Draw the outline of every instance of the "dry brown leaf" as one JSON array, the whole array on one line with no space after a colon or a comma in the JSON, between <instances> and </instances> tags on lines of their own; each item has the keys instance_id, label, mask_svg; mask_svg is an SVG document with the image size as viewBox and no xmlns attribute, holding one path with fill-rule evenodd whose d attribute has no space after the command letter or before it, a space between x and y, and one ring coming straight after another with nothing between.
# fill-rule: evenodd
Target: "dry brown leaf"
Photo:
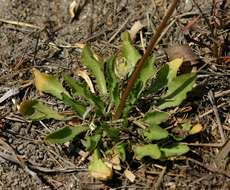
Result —
<instances>
[{"instance_id":1,"label":"dry brown leaf","mask_svg":"<svg viewBox=\"0 0 230 190\"><path fill-rule=\"evenodd\" d=\"M125 177L131 182L134 182L136 177L130 170L126 169L124 172Z\"/></svg>"},{"instance_id":2,"label":"dry brown leaf","mask_svg":"<svg viewBox=\"0 0 230 190\"><path fill-rule=\"evenodd\" d=\"M134 41L138 32L144 27L146 26L146 24L142 24L140 21L136 21L133 25L129 31L131 40Z\"/></svg>"},{"instance_id":3,"label":"dry brown leaf","mask_svg":"<svg viewBox=\"0 0 230 190\"><path fill-rule=\"evenodd\" d=\"M80 0L73 0L71 4L69 6L69 14L72 20L73 19L74 19L76 15L77 10L78 11L80 4Z\"/></svg>"},{"instance_id":4,"label":"dry brown leaf","mask_svg":"<svg viewBox=\"0 0 230 190\"><path fill-rule=\"evenodd\" d=\"M94 87L92 82L87 72L88 71L82 70L78 70L77 69L76 74L84 79L89 87L91 92L94 93L95 93Z\"/></svg>"},{"instance_id":5,"label":"dry brown leaf","mask_svg":"<svg viewBox=\"0 0 230 190\"><path fill-rule=\"evenodd\" d=\"M178 58L183 58L184 62L191 62L191 65L196 65L198 63L199 57L194 53L189 45L174 45L166 49L166 52L170 61L175 59Z\"/></svg>"}]
</instances>

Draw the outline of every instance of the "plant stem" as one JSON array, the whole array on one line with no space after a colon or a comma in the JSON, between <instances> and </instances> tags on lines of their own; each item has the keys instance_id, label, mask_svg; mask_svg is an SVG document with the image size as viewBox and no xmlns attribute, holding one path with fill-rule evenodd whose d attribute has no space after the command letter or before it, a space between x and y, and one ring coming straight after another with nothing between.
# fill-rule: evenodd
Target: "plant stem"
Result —
<instances>
[{"instance_id":1,"label":"plant stem","mask_svg":"<svg viewBox=\"0 0 230 190\"><path fill-rule=\"evenodd\" d=\"M126 101L131 91L140 72L142 67L144 64L146 60L150 55L156 44L158 39L166 26L167 26L167 23L174 11L177 5L180 1L181 0L173 0L173 1L171 5L167 11L161 23L157 29L155 35L152 36L150 40L149 44L146 50L146 51L142 57L138 62L129 80L128 79L128 83L122 95L120 103L115 113L114 118L115 119L119 119L121 116L125 106Z\"/></svg>"}]
</instances>

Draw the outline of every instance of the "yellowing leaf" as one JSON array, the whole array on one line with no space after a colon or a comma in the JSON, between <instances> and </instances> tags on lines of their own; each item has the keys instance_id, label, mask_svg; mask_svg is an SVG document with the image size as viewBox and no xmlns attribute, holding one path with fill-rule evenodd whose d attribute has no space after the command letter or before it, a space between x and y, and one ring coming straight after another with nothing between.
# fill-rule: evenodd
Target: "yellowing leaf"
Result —
<instances>
[{"instance_id":1,"label":"yellowing leaf","mask_svg":"<svg viewBox=\"0 0 230 190\"><path fill-rule=\"evenodd\" d=\"M38 91L50 94L56 97L61 100L62 98L62 93L63 93L69 96L69 93L65 90L60 82L53 76L45 73L41 73L40 71L35 68L34 67L32 71L34 75L34 77L35 85Z\"/></svg>"},{"instance_id":2,"label":"yellowing leaf","mask_svg":"<svg viewBox=\"0 0 230 190\"><path fill-rule=\"evenodd\" d=\"M113 174L113 170L105 164L106 163L100 158L98 150L96 149L93 154L92 157L92 158L89 165L89 172L91 176L97 179L106 181L107 180L111 179Z\"/></svg>"},{"instance_id":3,"label":"yellowing leaf","mask_svg":"<svg viewBox=\"0 0 230 190\"><path fill-rule=\"evenodd\" d=\"M177 76L177 71L178 73L179 68L182 64L183 63L183 59L179 58L175 59L168 63L169 67L169 72L167 77L168 81L168 83Z\"/></svg>"},{"instance_id":4,"label":"yellowing leaf","mask_svg":"<svg viewBox=\"0 0 230 190\"><path fill-rule=\"evenodd\" d=\"M203 126L199 123L195 125L194 125L190 131L189 132L190 135L196 134L202 131L203 130Z\"/></svg>"}]
</instances>

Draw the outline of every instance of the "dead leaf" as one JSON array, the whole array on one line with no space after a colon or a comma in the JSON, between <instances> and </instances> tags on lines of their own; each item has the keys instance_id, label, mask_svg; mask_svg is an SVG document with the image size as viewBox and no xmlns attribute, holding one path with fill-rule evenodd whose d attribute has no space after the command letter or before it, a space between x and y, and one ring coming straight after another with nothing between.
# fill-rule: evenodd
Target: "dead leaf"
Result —
<instances>
[{"instance_id":1,"label":"dead leaf","mask_svg":"<svg viewBox=\"0 0 230 190\"><path fill-rule=\"evenodd\" d=\"M80 4L80 0L73 0L71 4L69 6L69 14L72 20L76 17L76 14L79 8Z\"/></svg>"},{"instance_id":2,"label":"dead leaf","mask_svg":"<svg viewBox=\"0 0 230 190\"><path fill-rule=\"evenodd\" d=\"M192 66L193 65L196 65L198 63L199 57L194 53L189 45L174 45L166 49L166 52L170 61L175 59L178 58L183 58L184 62L190 62Z\"/></svg>"},{"instance_id":3,"label":"dead leaf","mask_svg":"<svg viewBox=\"0 0 230 190\"><path fill-rule=\"evenodd\" d=\"M134 41L135 41L136 36L139 31L147 25L146 23L142 24L140 21L136 21L133 25L129 31L131 40Z\"/></svg>"},{"instance_id":4,"label":"dead leaf","mask_svg":"<svg viewBox=\"0 0 230 190\"><path fill-rule=\"evenodd\" d=\"M78 70L77 69L76 74L84 79L89 87L91 92L94 93L95 93L95 90L92 82L87 72L88 71L82 70Z\"/></svg>"},{"instance_id":5,"label":"dead leaf","mask_svg":"<svg viewBox=\"0 0 230 190\"><path fill-rule=\"evenodd\" d=\"M134 182L136 177L130 170L126 169L124 172L125 177L131 182Z\"/></svg>"}]
</instances>

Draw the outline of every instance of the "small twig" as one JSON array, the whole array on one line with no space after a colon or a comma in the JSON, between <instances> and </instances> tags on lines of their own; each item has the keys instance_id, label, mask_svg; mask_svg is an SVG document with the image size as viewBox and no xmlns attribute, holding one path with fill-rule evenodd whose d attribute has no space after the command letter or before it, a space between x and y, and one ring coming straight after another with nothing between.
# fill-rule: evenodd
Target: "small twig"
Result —
<instances>
[{"instance_id":1,"label":"small twig","mask_svg":"<svg viewBox=\"0 0 230 190\"><path fill-rule=\"evenodd\" d=\"M215 101L214 95L212 91L210 90L208 94L209 99L213 107L214 114L216 118L218 127L219 129L220 134L222 142L225 143L226 141L223 129L219 115Z\"/></svg>"},{"instance_id":2,"label":"small twig","mask_svg":"<svg viewBox=\"0 0 230 190\"><path fill-rule=\"evenodd\" d=\"M208 115L209 114L214 112L213 109L211 109L207 111L201 115L199 115L199 118L202 118ZM221 103L221 104L217 106L217 108L221 108L223 106L228 104L225 102Z\"/></svg>"},{"instance_id":3,"label":"small twig","mask_svg":"<svg viewBox=\"0 0 230 190\"><path fill-rule=\"evenodd\" d=\"M222 149L217 155L215 161L216 164L219 169L225 169L228 159L228 155L230 152L230 138L227 143L226 143Z\"/></svg>"},{"instance_id":4,"label":"small twig","mask_svg":"<svg viewBox=\"0 0 230 190\"><path fill-rule=\"evenodd\" d=\"M39 30L44 29L42 27L33 25L28 23L16 21L8 20L4 19L0 19L0 23L1 22L5 23L19 26L23 27L27 27L35 29L41 29Z\"/></svg>"},{"instance_id":5,"label":"small twig","mask_svg":"<svg viewBox=\"0 0 230 190\"><path fill-rule=\"evenodd\" d=\"M161 23L157 29L155 35L154 34L151 38L148 46L145 53L137 64L134 71L131 76L125 89L122 95L120 103L118 107L114 116L114 119L119 119L124 109L126 101L129 95L142 68L146 60L150 55L158 40L158 39L161 35L161 34L167 25L168 21L173 13L177 5L180 1L181 0L173 0L173 1Z\"/></svg>"},{"instance_id":6,"label":"small twig","mask_svg":"<svg viewBox=\"0 0 230 190\"><path fill-rule=\"evenodd\" d=\"M43 167L37 166L30 164L29 163L28 167L34 170L36 170L40 172L47 173L68 173L79 172L88 171L86 170L88 169L79 167L71 168L58 168L54 169L56 168L52 169Z\"/></svg>"},{"instance_id":7,"label":"small twig","mask_svg":"<svg viewBox=\"0 0 230 190\"><path fill-rule=\"evenodd\" d=\"M212 168L214 167L204 165L204 164L198 161L191 158L188 158L188 161L192 162L204 168L209 171L214 173L218 173L224 175L228 177L230 177L230 173L227 172L223 170Z\"/></svg>"},{"instance_id":8,"label":"small twig","mask_svg":"<svg viewBox=\"0 0 230 190\"><path fill-rule=\"evenodd\" d=\"M163 180L164 174L165 176L166 170L168 168L164 167L163 168L159 176L157 181L154 186L155 190L161 189L160 188L160 186Z\"/></svg>"}]
</instances>

